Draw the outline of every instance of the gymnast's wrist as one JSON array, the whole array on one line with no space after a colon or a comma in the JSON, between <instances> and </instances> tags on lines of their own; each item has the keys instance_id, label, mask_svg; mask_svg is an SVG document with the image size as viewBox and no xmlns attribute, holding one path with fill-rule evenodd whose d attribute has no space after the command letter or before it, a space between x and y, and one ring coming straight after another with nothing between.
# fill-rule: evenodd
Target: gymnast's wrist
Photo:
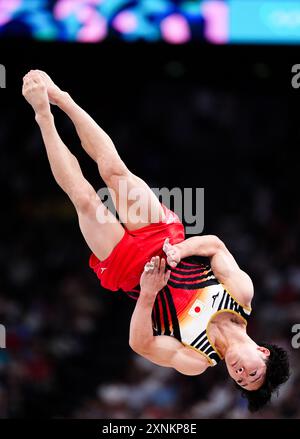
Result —
<instances>
[{"instance_id":1,"label":"gymnast's wrist","mask_svg":"<svg viewBox=\"0 0 300 439\"><path fill-rule=\"evenodd\" d=\"M139 297L139 302L143 304L143 306L147 306L152 307L156 297L158 293L159 292L152 289L142 288L141 289Z\"/></svg>"},{"instance_id":2,"label":"gymnast's wrist","mask_svg":"<svg viewBox=\"0 0 300 439\"><path fill-rule=\"evenodd\" d=\"M183 243L178 243L173 246L177 251L179 255L179 259L178 263L179 262L185 257L184 250L184 245L181 244Z\"/></svg>"}]
</instances>

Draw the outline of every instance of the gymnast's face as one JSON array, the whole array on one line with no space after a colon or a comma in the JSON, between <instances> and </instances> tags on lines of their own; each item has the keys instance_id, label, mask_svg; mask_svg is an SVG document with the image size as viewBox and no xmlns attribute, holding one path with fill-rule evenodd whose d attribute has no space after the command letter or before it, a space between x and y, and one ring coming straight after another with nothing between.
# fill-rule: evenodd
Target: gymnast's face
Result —
<instances>
[{"instance_id":1,"label":"gymnast's face","mask_svg":"<svg viewBox=\"0 0 300 439\"><path fill-rule=\"evenodd\" d=\"M234 381L243 388L247 390L252 391L259 389L264 382L266 370L266 361L271 352L265 347L258 346L253 343L244 343L228 349L225 356L225 361L229 374Z\"/></svg>"}]
</instances>

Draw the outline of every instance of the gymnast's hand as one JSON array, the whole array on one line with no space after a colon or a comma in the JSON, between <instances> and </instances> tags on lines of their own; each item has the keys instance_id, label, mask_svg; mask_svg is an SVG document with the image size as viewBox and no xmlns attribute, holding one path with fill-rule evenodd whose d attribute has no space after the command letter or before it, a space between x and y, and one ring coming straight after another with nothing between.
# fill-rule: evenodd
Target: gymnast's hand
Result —
<instances>
[{"instance_id":1,"label":"gymnast's hand","mask_svg":"<svg viewBox=\"0 0 300 439\"><path fill-rule=\"evenodd\" d=\"M31 71L25 75L23 79L23 84L22 93L27 101L33 108L37 116L50 115L50 107L47 94L46 85L38 74L33 71Z\"/></svg>"},{"instance_id":2,"label":"gymnast's hand","mask_svg":"<svg viewBox=\"0 0 300 439\"><path fill-rule=\"evenodd\" d=\"M143 271L140 282L141 289L140 296L146 296L150 298L155 298L157 294L167 283L169 279L170 274L170 270L165 271L166 263L165 259L161 259L157 256L151 259L151 261L146 264Z\"/></svg>"},{"instance_id":3,"label":"gymnast's hand","mask_svg":"<svg viewBox=\"0 0 300 439\"><path fill-rule=\"evenodd\" d=\"M173 268L175 268L180 261L181 259L180 251L175 245L171 245L169 241L169 238L166 238L163 245L163 250L165 253L167 257L167 263Z\"/></svg>"}]
</instances>

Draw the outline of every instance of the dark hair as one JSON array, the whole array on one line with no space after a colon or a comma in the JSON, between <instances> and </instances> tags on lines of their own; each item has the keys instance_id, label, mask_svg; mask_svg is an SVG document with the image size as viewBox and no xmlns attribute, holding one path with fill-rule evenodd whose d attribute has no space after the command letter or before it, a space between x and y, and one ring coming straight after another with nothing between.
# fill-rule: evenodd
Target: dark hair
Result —
<instances>
[{"instance_id":1,"label":"dark hair","mask_svg":"<svg viewBox=\"0 0 300 439\"><path fill-rule=\"evenodd\" d=\"M263 346L270 350L270 355L266 361L266 375L265 380L261 387L257 390L251 391L244 389L237 385L242 394L242 396L248 400L248 409L252 412L258 411L266 405L271 399L272 393L277 390L280 385L287 381L290 375L289 360L287 352L279 346L262 342L259 346Z\"/></svg>"}]
</instances>

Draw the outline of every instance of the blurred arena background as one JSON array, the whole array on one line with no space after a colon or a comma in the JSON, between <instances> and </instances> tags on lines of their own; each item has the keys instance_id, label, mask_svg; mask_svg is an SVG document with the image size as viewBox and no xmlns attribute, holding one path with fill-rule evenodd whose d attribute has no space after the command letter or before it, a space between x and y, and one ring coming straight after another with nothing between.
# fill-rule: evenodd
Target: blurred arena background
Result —
<instances>
[{"instance_id":1,"label":"blurred arena background","mask_svg":"<svg viewBox=\"0 0 300 439\"><path fill-rule=\"evenodd\" d=\"M187 418L300 418L300 350L292 348L292 326L300 322L300 231L299 162L300 132L299 113L300 91L292 87L292 65L299 63L300 23L300 5L298 1L210 1L38 0L0 0L0 62L6 69L6 88L0 88L1 245L0 250L0 322L7 328L7 349L0 349L0 418ZM113 293L102 289L88 265L89 251L79 232L75 210L52 178L40 135L31 110L21 95L22 76L33 67L45 70L85 108L111 136L128 166L154 187L205 187L205 233L217 234L224 240L240 264L253 278L256 291L250 330L255 339L273 341L289 349L292 365L292 376L272 405L254 416L248 413L245 402L236 391L221 366L209 370L204 376L190 377L153 365L137 357L128 346L129 321L135 304L121 292ZM60 135L79 159L85 174L97 190L103 186L95 165L82 151L71 122L54 108Z\"/></svg>"}]
</instances>

